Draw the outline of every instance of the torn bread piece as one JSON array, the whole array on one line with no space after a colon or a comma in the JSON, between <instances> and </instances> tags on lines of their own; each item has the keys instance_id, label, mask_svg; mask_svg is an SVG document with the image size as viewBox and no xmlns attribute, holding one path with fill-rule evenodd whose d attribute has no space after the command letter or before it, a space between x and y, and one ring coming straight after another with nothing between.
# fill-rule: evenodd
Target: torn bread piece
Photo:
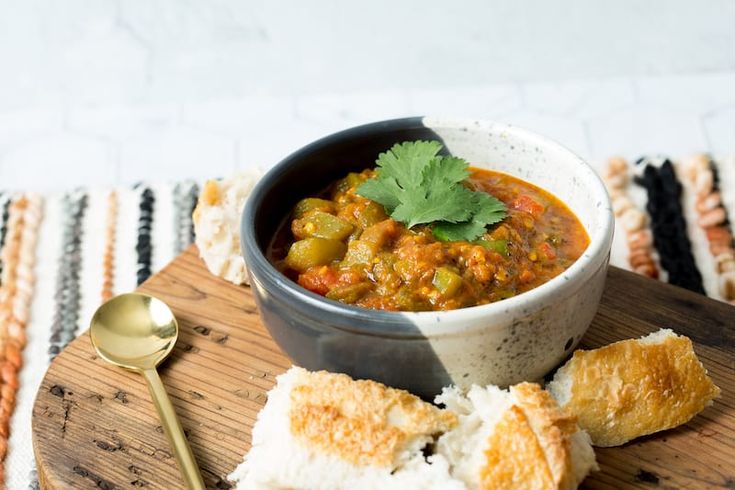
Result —
<instances>
[{"instance_id":1,"label":"torn bread piece","mask_svg":"<svg viewBox=\"0 0 735 490\"><path fill-rule=\"evenodd\" d=\"M566 364L558 370L547 387L562 407L577 415L580 426L590 434L594 445L604 447L621 445L637 437L678 426L688 421L712 402L721 392L713 383L695 353L690 339L676 334L669 329L662 329L643 338L620 341L592 351L577 350Z\"/></svg>"},{"instance_id":2,"label":"torn bread piece","mask_svg":"<svg viewBox=\"0 0 735 490\"><path fill-rule=\"evenodd\" d=\"M437 452L451 463L453 476L464 481L469 489L575 489L590 471L597 469L594 452L590 444L589 436L577 426L575 417L561 410L549 393L534 383L520 383L505 391L493 386L482 388L474 385L464 397L456 388L446 388L435 400L459 415L459 426L440 437L436 446Z\"/></svg>"},{"instance_id":3,"label":"torn bread piece","mask_svg":"<svg viewBox=\"0 0 735 490\"><path fill-rule=\"evenodd\" d=\"M434 441L435 435L446 432L457 424L457 416L450 411L440 409L404 391L390 388L374 381L364 380L356 381L345 375L323 372L309 372L297 366L277 378L277 386L269 392L267 403L259 414L253 431L252 446L243 463L230 475L230 479L238 481L237 489L398 489L465 489L464 485L450 476L448 463L440 456L424 457L422 450Z\"/></svg>"},{"instance_id":4,"label":"torn bread piece","mask_svg":"<svg viewBox=\"0 0 735 490\"><path fill-rule=\"evenodd\" d=\"M241 215L247 199L260 176L258 172L252 171L247 173L239 173L222 181L210 180L204 185L192 217L195 230L195 241L201 257L211 273L236 284L250 284L240 246L240 233Z\"/></svg>"}]
</instances>

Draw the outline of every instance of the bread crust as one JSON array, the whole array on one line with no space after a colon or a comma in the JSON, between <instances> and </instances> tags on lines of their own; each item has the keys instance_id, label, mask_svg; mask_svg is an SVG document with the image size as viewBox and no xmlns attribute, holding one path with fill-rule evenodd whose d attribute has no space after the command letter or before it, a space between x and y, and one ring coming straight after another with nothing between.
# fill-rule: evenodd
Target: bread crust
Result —
<instances>
[{"instance_id":1,"label":"bread crust","mask_svg":"<svg viewBox=\"0 0 735 490\"><path fill-rule=\"evenodd\" d=\"M657 342L642 339L620 341L592 351L578 350L556 376L571 377L571 395L564 408L577 415L580 426L590 434L594 445L604 447L621 445L637 437L678 426L688 421L707 406L721 392L708 376L706 370L696 356L689 338L671 333L662 335L659 331Z\"/></svg>"},{"instance_id":2,"label":"bread crust","mask_svg":"<svg viewBox=\"0 0 735 490\"><path fill-rule=\"evenodd\" d=\"M513 402L495 426L487 442L485 453L485 464L480 473L481 489L517 489L521 488L536 489L571 489L577 486L572 469L571 436L579 430L575 417L560 408L550 394L534 383L521 383L509 388Z\"/></svg>"},{"instance_id":3,"label":"bread crust","mask_svg":"<svg viewBox=\"0 0 735 490\"><path fill-rule=\"evenodd\" d=\"M539 385L531 383L521 383L510 388L511 393L525 412L544 451L547 464L553 477L554 488L576 488L576 482L572 482L572 462L570 437L579 430L576 417L561 409L550 393L542 389Z\"/></svg>"},{"instance_id":4,"label":"bread crust","mask_svg":"<svg viewBox=\"0 0 735 490\"><path fill-rule=\"evenodd\" d=\"M323 371L312 373L304 371L290 393L291 405L289 412L290 429L293 436L305 444L359 466L370 465L395 467L399 456L404 449L417 439L424 439L449 430L457 425L457 417L453 412L440 409L405 391L391 388L370 380L353 380L345 374L334 374Z\"/></svg>"},{"instance_id":5,"label":"bread crust","mask_svg":"<svg viewBox=\"0 0 735 490\"><path fill-rule=\"evenodd\" d=\"M484 490L499 489L537 489L541 490L555 488L552 474L543 449L538 438L532 428L527 416L519 406L511 405L496 425L487 442L487 447L484 452L485 458L485 463L480 473L480 488Z\"/></svg>"}]
</instances>

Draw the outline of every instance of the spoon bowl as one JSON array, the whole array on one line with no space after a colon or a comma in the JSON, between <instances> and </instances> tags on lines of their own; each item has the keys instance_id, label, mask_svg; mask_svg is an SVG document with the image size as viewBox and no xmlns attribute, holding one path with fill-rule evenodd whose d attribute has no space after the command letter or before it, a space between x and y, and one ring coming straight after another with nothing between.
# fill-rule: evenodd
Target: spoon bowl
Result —
<instances>
[{"instance_id":1,"label":"spoon bowl","mask_svg":"<svg viewBox=\"0 0 735 490\"><path fill-rule=\"evenodd\" d=\"M90 333L92 342L99 355L108 362L130 369L153 369L168 356L175 344L178 334L178 324L172 312L165 303L151 296L135 293L116 296L101 306L94 315L91 321Z\"/></svg>"}]
</instances>

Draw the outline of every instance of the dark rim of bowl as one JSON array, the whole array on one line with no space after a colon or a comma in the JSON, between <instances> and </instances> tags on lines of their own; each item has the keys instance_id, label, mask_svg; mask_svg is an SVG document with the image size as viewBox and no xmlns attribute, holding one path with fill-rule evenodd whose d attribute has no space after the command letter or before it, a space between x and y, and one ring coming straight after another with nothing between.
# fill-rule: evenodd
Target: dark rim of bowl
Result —
<instances>
[{"instance_id":1,"label":"dark rim of bowl","mask_svg":"<svg viewBox=\"0 0 735 490\"><path fill-rule=\"evenodd\" d=\"M575 286L576 281L564 280L563 273L533 289L508 299L492 303L445 311L395 312L371 309L346 304L325 298L302 287L285 276L270 263L258 245L253 234L256 210L273 185L288 168L306 155L330 145L339 140L363 136L377 132L387 132L399 129L433 129L423 123L427 117L420 116L386 120L357 126L325 136L291 153L272 168L259 180L248 198L241 220L241 246L243 255L250 258L251 275L261 276L285 293L325 312L344 316L357 322L338 328L362 334L385 335L403 337L416 336L416 332L395 331L396 318L435 318L440 325L441 318L471 316L501 312L512 308L535 292L544 296L565 292ZM564 272L582 276L591 276L598 268L591 260L601 253L606 239L611 239L613 228L612 209L606 209L608 217L599 224L597 233L590 235L590 243L582 255ZM496 125L508 131L521 131L525 137L533 137L546 146L555 146L577 160L595 178L602 193L607 194L604 184L587 162L559 143L530 131L510 125L481 120L481 124ZM459 126L469 126L474 120L444 118L440 120ZM526 305L528 312L534 311L535 307ZM360 322L365 322L366 326L361 326ZM244 232L248 224L248 233Z\"/></svg>"}]
</instances>

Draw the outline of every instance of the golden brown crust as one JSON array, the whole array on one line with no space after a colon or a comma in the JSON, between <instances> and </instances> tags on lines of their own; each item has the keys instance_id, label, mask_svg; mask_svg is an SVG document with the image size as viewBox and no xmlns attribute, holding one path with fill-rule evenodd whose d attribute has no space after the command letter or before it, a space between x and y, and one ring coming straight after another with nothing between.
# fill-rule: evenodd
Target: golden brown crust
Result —
<instances>
[{"instance_id":1,"label":"golden brown crust","mask_svg":"<svg viewBox=\"0 0 735 490\"><path fill-rule=\"evenodd\" d=\"M521 383L509 388L513 402L495 426L487 442L485 453L485 463L480 473L481 488L486 489L505 488L558 489L574 488L577 482L574 480L570 437L579 430L575 417L560 408L550 394L534 383Z\"/></svg>"},{"instance_id":2,"label":"golden brown crust","mask_svg":"<svg viewBox=\"0 0 735 490\"><path fill-rule=\"evenodd\" d=\"M517 406L513 405L504 414L495 427L487 443L487 448L484 453L486 463L480 472L480 488L484 490L505 489L535 489L542 490L555 488L553 476L550 469L543 449L530 424L527 415Z\"/></svg>"},{"instance_id":3,"label":"golden brown crust","mask_svg":"<svg viewBox=\"0 0 735 490\"><path fill-rule=\"evenodd\" d=\"M207 205L211 206L215 206L219 203L220 199L220 188L217 182L213 180L208 180L205 184L201 194L201 201Z\"/></svg>"},{"instance_id":4,"label":"golden brown crust","mask_svg":"<svg viewBox=\"0 0 735 490\"><path fill-rule=\"evenodd\" d=\"M566 374L572 378L571 398L564 407L578 417L579 425L589 433L594 445L607 447L619 445L637 437L680 425L688 421L705 407L721 391L712 382L694 352L691 341L687 337L670 335L660 343L647 343L636 340L621 341L593 351L577 350L565 368Z\"/></svg>"},{"instance_id":5,"label":"golden brown crust","mask_svg":"<svg viewBox=\"0 0 735 490\"><path fill-rule=\"evenodd\" d=\"M204 185L197 204L192 214L192 219L195 224L199 224L202 211L202 206L217 206L221 199L221 193L219 184L214 180L208 180Z\"/></svg>"},{"instance_id":6,"label":"golden brown crust","mask_svg":"<svg viewBox=\"0 0 735 490\"><path fill-rule=\"evenodd\" d=\"M453 412L436 408L405 391L390 388L370 380L353 380L344 374L333 374L322 371L314 373L304 372L290 392L291 405L289 413L291 433L306 444L356 465L376 465L390 467L394 465L398 454L414 439L447 431L457 425L457 417Z\"/></svg>"},{"instance_id":7,"label":"golden brown crust","mask_svg":"<svg viewBox=\"0 0 735 490\"><path fill-rule=\"evenodd\" d=\"M531 383L521 383L510 388L511 392L519 405L524 411L544 452L546 462L553 478L554 488L564 488L575 487L571 482L572 476L571 444L570 437L579 430L576 421L576 417L561 409L550 393L542 389L539 385Z\"/></svg>"}]
</instances>

